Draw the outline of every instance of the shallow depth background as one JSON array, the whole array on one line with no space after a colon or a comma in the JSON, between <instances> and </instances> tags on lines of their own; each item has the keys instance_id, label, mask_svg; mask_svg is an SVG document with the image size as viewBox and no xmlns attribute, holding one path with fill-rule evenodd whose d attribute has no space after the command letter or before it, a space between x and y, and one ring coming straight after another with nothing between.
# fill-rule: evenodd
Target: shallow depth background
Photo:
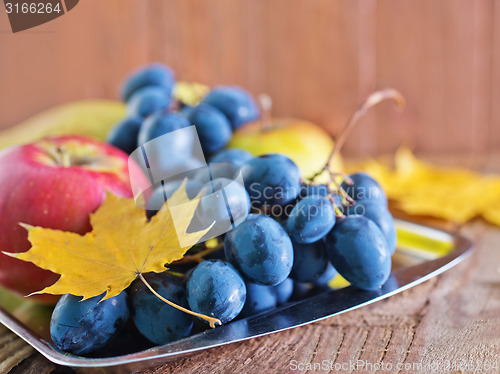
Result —
<instances>
[{"instance_id":1,"label":"shallow depth background","mask_svg":"<svg viewBox=\"0 0 500 374\"><path fill-rule=\"evenodd\" d=\"M500 3L493 0L345 1L319 0L309 1L293 0L169 0L155 1L133 0L82 0L71 12L47 24L16 34L11 33L3 5L0 6L0 128L10 127L36 112L54 105L84 98L116 98L119 84L125 74L137 66L150 61L162 61L174 68L181 79L210 84L240 84L255 94L266 92L274 98L274 114L305 118L320 124L334 136L361 100L373 90L390 86L399 89L408 101L407 111L398 115L388 102L372 112L348 142L345 152L357 155L374 155L393 150L402 143L412 145L419 152L477 154L500 150Z\"/></svg>"}]
</instances>

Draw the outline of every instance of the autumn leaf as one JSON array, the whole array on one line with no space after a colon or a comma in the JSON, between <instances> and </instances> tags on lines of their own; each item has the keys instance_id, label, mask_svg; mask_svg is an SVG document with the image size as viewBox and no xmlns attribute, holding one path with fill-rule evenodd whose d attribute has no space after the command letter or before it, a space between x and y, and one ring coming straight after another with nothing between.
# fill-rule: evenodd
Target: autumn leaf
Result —
<instances>
[{"instance_id":1,"label":"autumn leaf","mask_svg":"<svg viewBox=\"0 0 500 374\"><path fill-rule=\"evenodd\" d=\"M194 233L186 233L198 203L199 197L190 201L186 195L184 183L168 201L174 201L177 210L182 209L182 214L175 214L175 228L171 212L167 204L148 222L144 210L136 206L133 199L120 198L110 194L96 212L89 217L93 230L83 236L75 233L23 225L29 232L28 238L32 245L32 249L23 253L5 253L19 259L32 262L38 266L61 275L60 279L54 284L36 293L65 294L72 294L86 299L106 293L103 300L116 296L129 286L136 278L147 272L162 272L168 269L164 265L180 259L191 246L181 246L180 241L195 244L210 228Z\"/></svg>"},{"instance_id":2,"label":"autumn leaf","mask_svg":"<svg viewBox=\"0 0 500 374\"><path fill-rule=\"evenodd\" d=\"M400 148L396 153L394 159L394 168L390 168L390 160L384 159L366 161L351 167L350 170L364 170L378 180L395 206L410 215L423 215L436 217L460 224L467 222L477 216L481 216L492 223L500 225L500 178L496 176L483 174L462 168L447 168L434 165L417 159L408 148Z\"/></svg>"}]
</instances>

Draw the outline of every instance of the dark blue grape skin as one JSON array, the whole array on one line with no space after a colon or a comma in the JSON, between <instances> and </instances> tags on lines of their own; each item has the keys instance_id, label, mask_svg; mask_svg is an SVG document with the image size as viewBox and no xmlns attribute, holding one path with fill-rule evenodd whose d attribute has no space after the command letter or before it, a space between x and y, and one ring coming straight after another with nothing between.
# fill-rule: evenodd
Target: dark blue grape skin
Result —
<instances>
[{"instance_id":1,"label":"dark blue grape skin","mask_svg":"<svg viewBox=\"0 0 500 374\"><path fill-rule=\"evenodd\" d=\"M187 336L190 334L193 324L193 318L192 316L169 305L160 299L151 292L141 280L137 280L131 285L129 293L131 301L133 322L141 334L152 342L158 345L162 345ZM161 273L159 274L150 274L144 275L147 281L155 291L168 300L180 306L188 308L185 289L181 280L167 273Z\"/></svg>"},{"instance_id":2,"label":"dark blue grape skin","mask_svg":"<svg viewBox=\"0 0 500 374\"><path fill-rule=\"evenodd\" d=\"M252 203L252 208L259 208L265 205L270 206L278 205L283 206L293 201L298 196L300 188L300 180L301 176L300 171L297 166L291 159L284 155L280 154L268 154L253 158L245 163L241 169L244 182Z\"/></svg>"},{"instance_id":3,"label":"dark blue grape skin","mask_svg":"<svg viewBox=\"0 0 500 374\"><path fill-rule=\"evenodd\" d=\"M332 264L328 260L327 266L323 273L318 276L314 281L314 284L317 286L324 287L322 286L327 286L328 284L338 273L337 271Z\"/></svg>"},{"instance_id":4,"label":"dark blue grape skin","mask_svg":"<svg viewBox=\"0 0 500 374\"><path fill-rule=\"evenodd\" d=\"M68 294L62 296L58 302L53 312L50 327L51 338L57 348L63 351L78 355L84 355L100 349L110 342L122 329L125 325L129 317L129 311L126 292L123 292L117 296L99 302L104 295L102 295L81 301L82 298Z\"/></svg>"},{"instance_id":5,"label":"dark blue grape skin","mask_svg":"<svg viewBox=\"0 0 500 374\"><path fill-rule=\"evenodd\" d=\"M212 154L220 150L227 145L232 136L232 131L230 123L223 113L213 106L203 103L202 103L197 106L188 112L188 119L196 128L200 141L201 147L206 154Z\"/></svg>"},{"instance_id":6,"label":"dark blue grape skin","mask_svg":"<svg viewBox=\"0 0 500 374\"><path fill-rule=\"evenodd\" d=\"M220 151L209 159L209 163L230 163L240 168L244 165L243 164L253 158L253 155L249 152L244 150L238 149L232 148L234 149L225 149Z\"/></svg>"},{"instance_id":7,"label":"dark blue grape skin","mask_svg":"<svg viewBox=\"0 0 500 374\"><path fill-rule=\"evenodd\" d=\"M380 228L386 239L391 255L395 252L397 241L397 235L394 220L387 208L376 201L368 200L363 200L347 208L347 215L361 215L373 221Z\"/></svg>"},{"instance_id":8,"label":"dark blue grape skin","mask_svg":"<svg viewBox=\"0 0 500 374\"><path fill-rule=\"evenodd\" d=\"M216 318L217 318L224 324L234 319L241 311L245 302L247 293L244 281L236 269L230 263L220 260L206 260L195 267L188 280L186 288L188 303L192 311Z\"/></svg>"},{"instance_id":9,"label":"dark blue grape skin","mask_svg":"<svg viewBox=\"0 0 500 374\"><path fill-rule=\"evenodd\" d=\"M297 242L292 239L294 254L294 263L290 274L290 278L299 282L314 282L321 276L326 269L328 264L328 260L326 252L326 247L324 241L320 240L314 243L306 244L302 244Z\"/></svg>"},{"instance_id":10,"label":"dark blue grape skin","mask_svg":"<svg viewBox=\"0 0 500 374\"><path fill-rule=\"evenodd\" d=\"M391 267L391 254L385 238L379 227L372 221L365 217L358 215L352 215L339 220L326 238L326 242L327 254L332 264L341 275L354 286L366 290L371 290L376 289L383 285L390 275Z\"/></svg>"},{"instance_id":11,"label":"dark blue grape skin","mask_svg":"<svg viewBox=\"0 0 500 374\"><path fill-rule=\"evenodd\" d=\"M382 206L383 205L387 207L387 197L385 193L377 181L375 180L366 173L362 172L350 174L350 178L354 184L349 185L345 180L341 185L341 186L353 200L358 201L356 202L368 199L379 202Z\"/></svg>"},{"instance_id":12,"label":"dark blue grape skin","mask_svg":"<svg viewBox=\"0 0 500 374\"><path fill-rule=\"evenodd\" d=\"M278 300L276 292L273 286L266 286L250 282L246 282L247 295L245 304L241 312L241 316L246 317L251 316L269 309L275 308L278 304Z\"/></svg>"},{"instance_id":13,"label":"dark blue grape skin","mask_svg":"<svg viewBox=\"0 0 500 374\"><path fill-rule=\"evenodd\" d=\"M127 112L129 116L147 117L155 112L164 110L170 105L171 99L163 90L157 87L152 86L150 87L145 87L138 90L133 94L127 104Z\"/></svg>"},{"instance_id":14,"label":"dark blue grape skin","mask_svg":"<svg viewBox=\"0 0 500 374\"><path fill-rule=\"evenodd\" d=\"M259 109L253 97L245 90L237 86L219 86L212 89L202 101L215 107L225 114L229 120L234 131L235 130L245 123L258 119L260 115Z\"/></svg>"},{"instance_id":15,"label":"dark blue grape skin","mask_svg":"<svg viewBox=\"0 0 500 374\"><path fill-rule=\"evenodd\" d=\"M293 293L294 281L290 278L286 278L284 281L277 285L273 287L274 291L276 295L277 301L278 306L283 304L287 302L291 297Z\"/></svg>"},{"instance_id":16,"label":"dark blue grape skin","mask_svg":"<svg viewBox=\"0 0 500 374\"><path fill-rule=\"evenodd\" d=\"M149 141L171 132L191 126L191 123L183 116L175 112L166 113L162 112L157 112L146 119L141 127L136 141L141 145Z\"/></svg>"},{"instance_id":17,"label":"dark blue grape skin","mask_svg":"<svg viewBox=\"0 0 500 374\"><path fill-rule=\"evenodd\" d=\"M238 226L227 233L224 242L225 254L227 259L246 277L251 281L263 285L274 286L284 281L289 275L293 265L293 246L290 238L286 232L277 221L269 217L256 214L249 214L245 220Z\"/></svg>"},{"instance_id":18,"label":"dark blue grape skin","mask_svg":"<svg viewBox=\"0 0 500 374\"><path fill-rule=\"evenodd\" d=\"M130 117L126 118L114 126L109 133L107 137L107 142L112 145L120 149L126 153L130 154L138 147L137 142L139 131L143 122L143 119L138 117Z\"/></svg>"},{"instance_id":19,"label":"dark blue grape skin","mask_svg":"<svg viewBox=\"0 0 500 374\"><path fill-rule=\"evenodd\" d=\"M139 89L150 86L161 88L167 96L171 96L175 82L175 76L172 70L168 67L159 63L155 63L139 68L130 74L123 83L121 95L124 101L128 101L133 94Z\"/></svg>"},{"instance_id":20,"label":"dark blue grape skin","mask_svg":"<svg viewBox=\"0 0 500 374\"><path fill-rule=\"evenodd\" d=\"M336 220L335 211L331 202L326 198L319 196L308 196L298 202L292 210L288 219L287 226L287 230L291 237L297 242L303 244L308 244L316 242L328 234L335 224Z\"/></svg>"}]
</instances>

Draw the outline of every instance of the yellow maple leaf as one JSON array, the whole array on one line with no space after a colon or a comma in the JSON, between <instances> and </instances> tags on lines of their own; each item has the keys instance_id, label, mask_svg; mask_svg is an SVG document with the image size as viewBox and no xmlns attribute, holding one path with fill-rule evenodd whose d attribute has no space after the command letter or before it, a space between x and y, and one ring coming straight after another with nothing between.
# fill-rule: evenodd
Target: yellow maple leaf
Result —
<instances>
[{"instance_id":1,"label":"yellow maple leaf","mask_svg":"<svg viewBox=\"0 0 500 374\"><path fill-rule=\"evenodd\" d=\"M164 265L180 259L191 246L181 246L179 241L196 243L210 228L194 233L186 233L198 203L199 197L190 201L186 195L184 183L169 200L175 201L176 209L183 208L183 214L175 214L175 226L167 203L148 223L144 210L136 206L133 199L120 198L110 194L97 211L89 217L93 230L85 235L62 231L24 225L28 230L29 234L28 238L32 245L28 252L6 254L25 261L29 261L44 269L60 274L60 279L54 284L36 293L65 294L72 294L86 299L106 293L102 300L116 296L129 286L136 278L147 272L162 272L168 269Z\"/></svg>"}]
</instances>

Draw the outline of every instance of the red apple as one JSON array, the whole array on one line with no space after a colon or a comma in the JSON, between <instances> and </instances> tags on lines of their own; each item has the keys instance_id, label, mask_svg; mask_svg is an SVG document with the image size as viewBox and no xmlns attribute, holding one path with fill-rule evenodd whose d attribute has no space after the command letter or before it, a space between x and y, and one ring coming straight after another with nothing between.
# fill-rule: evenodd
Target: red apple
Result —
<instances>
[{"instance_id":1,"label":"red apple","mask_svg":"<svg viewBox=\"0 0 500 374\"><path fill-rule=\"evenodd\" d=\"M19 226L19 222L37 226L74 232L83 234L91 230L89 214L95 211L105 199L107 192L124 197L132 197L129 176L128 155L114 147L98 141L76 136L64 136L53 138L46 138L31 144L8 148L0 152L0 251L13 252L23 252L30 248L26 230ZM53 284L57 280L58 275L39 268L32 264L0 254L0 285L21 295L27 295ZM56 298L46 295L36 295L37 300L53 302ZM138 165L133 174L143 177Z\"/></svg>"}]
</instances>

